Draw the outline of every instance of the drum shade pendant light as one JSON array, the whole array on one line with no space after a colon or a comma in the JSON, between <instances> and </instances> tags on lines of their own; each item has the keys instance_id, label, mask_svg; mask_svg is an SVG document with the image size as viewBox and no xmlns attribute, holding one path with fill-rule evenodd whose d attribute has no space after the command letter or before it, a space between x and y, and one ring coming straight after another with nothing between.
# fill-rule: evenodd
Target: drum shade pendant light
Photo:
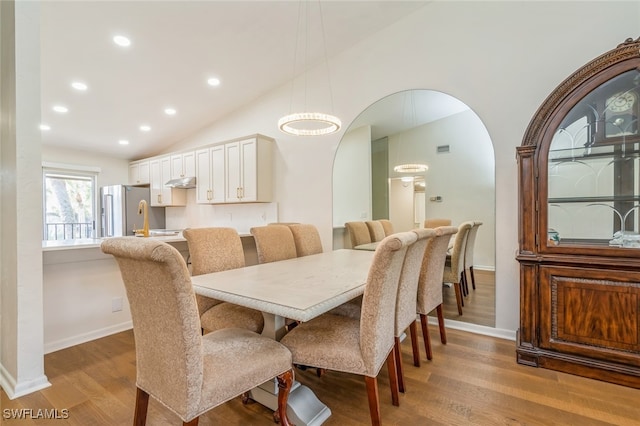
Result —
<instances>
[{"instance_id":1,"label":"drum shade pendant light","mask_svg":"<svg viewBox=\"0 0 640 426\"><path fill-rule=\"evenodd\" d=\"M283 116L278 122L278 127L285 133L297 136L317 136L330 134L338 131L341 127L341 123L340 119L330 114L318 112L296 112ZM309 10L308 1L301 0L299 4L297 33L295 46L292 82L292 89L290 111L293 109L294 87L297 55L300 38L300 33L304 32L304 67L303 71L304 79L304 109L307 109L307 47L309 43ZM322 40L322 45L326 70L328 86L328 93L330 100L331 107L333 110L333 103L330 78L328 65L322 8L320 1L318 1L318 7ZM299 28L304 19L304 29ZM305 16L303 20L303 12Z\"/></svg>"}]
</instances>

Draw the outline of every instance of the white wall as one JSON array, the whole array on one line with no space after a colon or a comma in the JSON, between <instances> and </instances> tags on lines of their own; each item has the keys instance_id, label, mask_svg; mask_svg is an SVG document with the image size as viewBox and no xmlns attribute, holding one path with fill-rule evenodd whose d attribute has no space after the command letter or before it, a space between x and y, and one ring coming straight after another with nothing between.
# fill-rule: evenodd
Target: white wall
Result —
<instances>
[{"instance_id":1,"label":"white wall","mask_svg":"<svg viewBox=\"0 0 640 426\"><path fill-rule=\"evenodd\" d=\"M468 110L418 127L389 138L390 175L395 164L418 162L427 164L429 168L425 175L426 217L450 218L455 226L465 221L474 220L483 222L478 234L474 251L474 261L476 268L493 270L495 266L495 175L494 148L484 125L473 111ZM450 153L437 153L438 145L450 145ZM442 196L442 202L429 201L431 197ZM408 146L412 147L408 150L404 150Z\"/></svg>"},{"instance_id":2,"label":"white wall","mask_svg":"<svg viewBox=\"0 0 640 426\"><path fill-rule=\"evenodd\" d=\"M346 222L370 220L372 216L371 183L371 130L369 126L362 126L345 134L338 148L340 155L336 155L333 168L333 227L343 227Z\"/></svg>"},{"instance_id":3,"label":"white wall","mask_svg":"<svg viewBox=\"0 0 640 426\"><path fill-rule=\"evenodd\" d=\"M486 126L495 148L496 185L496 241L496 328L514 331L518 327L519 271L515 256L517 248L517 172L515 153L530 120L546 96L571 73L590 60L614 47L628 37L636 37L640 32L640 3L630 2L432 2L414 14L381 31L330 60L335 113L341 118L345 128L371 103L392 93L415 88L438 90L456 97L471 107ZM331 247L332 231L332 173L334 153L343 133L323 137L297 138L280 134L276 121L288 111L291 87L287 84L259 99L242 110L182 141L173 148L187 148L257 132L278 139L275 163L275 194L282 222L293 220L314 223L321 229L324 246ZM325 72L321 65L312 73ZM308 81L324 81L311 76Z\"/></svg>"},{"instance_id":4,"label":"white wall","mask_svg":"<svg viewBox=\"0 0 640 426\"><path fill-rule=\"evenodd\" d=\"M79 150L62 147L42 146L42 161L71 165L97 167L101 170L97 177L97 187L119 184L126 184L128 181L128 169L129 161L123 159L110 157L103 155L97 155L93 152Z\"/></svg>"}]
</instances>

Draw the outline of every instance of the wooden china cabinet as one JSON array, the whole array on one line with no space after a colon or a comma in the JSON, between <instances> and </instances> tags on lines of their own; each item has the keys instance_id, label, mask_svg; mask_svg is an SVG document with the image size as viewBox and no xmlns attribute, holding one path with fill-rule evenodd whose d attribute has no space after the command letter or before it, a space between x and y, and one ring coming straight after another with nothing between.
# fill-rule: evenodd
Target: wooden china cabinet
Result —
<instances>
[{"instance_id":1,"label":"wooden china cabinet","mask_svg":"<svg viewBox=\"0 0 640 426\"><path fill-rule=\"evenodd\" d=\"M517 151L519 174L519 250L517 258L520 264L520 325L517 338L517 361L522 364L552 369L633 387L640 388L640 136L638 122L640 114L640 39L630 39L585 65L560 84L546 99L533 118Z\"/></svg>"}]
</instances>

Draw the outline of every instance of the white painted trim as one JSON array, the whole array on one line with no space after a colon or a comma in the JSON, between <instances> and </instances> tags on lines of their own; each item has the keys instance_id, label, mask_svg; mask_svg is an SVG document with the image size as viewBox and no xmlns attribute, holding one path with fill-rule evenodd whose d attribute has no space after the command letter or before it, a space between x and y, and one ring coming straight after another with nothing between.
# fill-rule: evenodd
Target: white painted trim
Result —
<instances>
[{"instance_id":1,"label":"white painted trim","mask_svg":"<svg viewBox=\"0 0 640 426\"><path fill-rule=\"evenodd\" d=\"M51 342L45 344L44 353L46 354L97 339L104 337L123 331L128 330L133 328L131 320L111 326L95 330L90 332L77 335Z\"/></svg>"},{"instance_id":2,"label":"white painted trim","mask_svg":"<svg viewBox=\"0 0 640 426\"><path fill-rule=\"evenodd\" d=\"M60 163L43 161L42 163L42 167L45 168L63 170L68 170L85 172L100 173L101 169L100 167L71 164Z\"/></svg>"},{"instance_id":3,"label":"white painted trim","mask_svg":"<svg viewBox=\"0 0 640 426\"><path fill-rule=\"evenodd\" d=\"M495 272L495 266L476 265L473 266L473 267L475 271L490 271Z\"/></svg>"},{"instance_id":4,"label":"white painted trim","mask_svg":"<svg viewBox=\"0 0 640 426\"><path fill-rule=\"evenodd\" d=\"M477 334L490 336L503 339L510 340L515 342L516 338L516 331L514 330L501 329L457 321L445 319L445 327L458 330L465 331ZM433 325L439 325L436 317L428 317L429 323Z\"/></svg>"},{"instance_id":5,"label":"white painted trim","mask_svg":"<svg viewBox=\"0 0 640 426\"><path fill-rule=\"evenodd\" d=\"M15 379L6 369L3 365L0 365L0 385L7 395L10 400L11 400L25 395L52 386L45 374L37 378L17 383Z\"/></svg>"}]
</instances>

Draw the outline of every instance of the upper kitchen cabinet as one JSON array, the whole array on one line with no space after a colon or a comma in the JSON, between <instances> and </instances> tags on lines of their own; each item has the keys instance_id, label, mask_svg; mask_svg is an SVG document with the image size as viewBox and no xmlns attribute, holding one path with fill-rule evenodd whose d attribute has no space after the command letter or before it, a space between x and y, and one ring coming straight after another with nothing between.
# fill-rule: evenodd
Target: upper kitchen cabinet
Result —
<instances>
[{"instance_id":1,"label":"upper kitchen cabinet","mask_svg":"<svg viewBox=\"0 0 640 426\"><path fill-rule=\"evenodd\" d=\"M196 176L195 151L189 151L189 152L177 153L171 155L171 179L176 179Z\"/></svg>"},{"instance_id":2,"label":"upper kitchen cabinet","mask_svg":"<svg viewBox=\"0 0 640 426\"><path fill-rule=\"evenodd\" d=\"M150 183L150 166L148 160L141 160L129 163L129 184L134 185L141 185Z\"/></svg>"},{"instance_id":3,"label":"upper kitchen cabinet","mask_svg":"<svg viewBox=\"0 0 640 426\"><path fill-rule=\"evenodd\" d=\"M224 162L225 158L224 150L224 145L218 145L196 150L195 154L196 162L196 202L205 204L224 203L225 181L225 166Z\"/></svg>"},{"instance_id":4,"label":"upper kitchen cabinet","mask_svg":"<svg viewBox=\"0 0 640 426\"><path fill-rule=\"evenodd\" d=\"M548 368L640 388L640 135L638 125L640 113L640 40L628 39L617 47L588 63L566 79L549 95L534 116L517 151L519 174L519 250L517 258L520 264L520 325L517 336L517 357L519 363Z\"/></svg>"},{"instance_id":5,"label":"upper kitchen cabinet","mask_svg":"<svg viewBox=\"0 0 640 426\"><path fill-rule=\"evenodd\" d=\"M272 185L271 172L273 140L259 135L251 138L225 144L225 163L226 169L225 178L225 202L229 203L248 202L269 202L272 198Z\"/></svg>"},{"instance_id":6,"label":"upper kitchen cabinet","mask_svg":"<svg viewBox=\"0 0 640 426\"><path fill-rule=\"evenodd\" d=\"M171 179L171 156L165 156L163 157L155 158L149 161L150 171L150 180L151 206L186 206L186 189L168 187L164 184Z\"/></svg>"}]
</instances>

